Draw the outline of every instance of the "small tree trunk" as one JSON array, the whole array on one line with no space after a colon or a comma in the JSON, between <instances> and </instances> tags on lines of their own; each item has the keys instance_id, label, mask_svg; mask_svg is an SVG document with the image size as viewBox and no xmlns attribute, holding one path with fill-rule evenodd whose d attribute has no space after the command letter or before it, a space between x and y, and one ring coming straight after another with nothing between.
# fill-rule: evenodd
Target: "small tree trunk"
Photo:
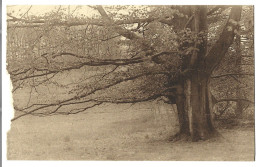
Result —
<instances>
[{"instance_id":1,"label":"small tree trunk","mask_svg":"<svg viewBox=\"0 0 260 167\"><path fill-rule=\"evenodd\" d=\"M240 35L237 35L236 40L236 42L235 40L237 46L236 51L237 56L236 59L236 66L238 67L237 72L237 73L241 73L242 71L241 65L242 61L241 48L241 39ZM237 101L236 106L236 117L238 118L242 118L243 114L243 106L242 101L238 100L240 101ZM239 100L239 98L243 97L240 86L239 87L239 83L236 87L236 96Z\"/></svg>"}]
</instances>

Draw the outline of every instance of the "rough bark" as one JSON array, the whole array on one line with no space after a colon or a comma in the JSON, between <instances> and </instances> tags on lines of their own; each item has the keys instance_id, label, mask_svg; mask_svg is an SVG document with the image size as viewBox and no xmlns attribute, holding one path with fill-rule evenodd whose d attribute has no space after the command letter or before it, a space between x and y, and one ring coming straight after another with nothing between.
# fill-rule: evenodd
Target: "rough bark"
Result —
<instances>
[{"instance_id":1,"label":"rough bark","mask_svg":"<svg viewBox=\"0 0 260 167\"><path fill-rule=\"evenodd\" d=\"M189 75L181 78L180 85L177 89L178 96L176 101L178 112L180 126L180 130L179 134L182 135L189 136L192 141L196 141L202 139L207 139L209 135L213 132L213 127L212 120L210 116L210 108L208 98L208 76L202 70L205 66L203 62L207 49L207 38L204 38L203 42L199 45L195 43L195 47L199 48L199 52L193 52L188 61L183 64L186 69L185 70L189 71ZM200 6L195 8L194 9L194 16L193 23L190 28L197 33L204 31L207 32L207 10L206 6Z\"/></svg>"},{"instance_id":2,"label":"rough bark","mask_svg":"<svg viewBox=\"0 0 260 167\"><path fill-rule=\"evenodd\" d=\"M192 141L205 140L216 134L216 131L214 127L212 116L212 110L213 106L212 99L209 87L209 79L210 75L214 69L220 62L224 56L227 51L228 47L233 43L234 37L234 31L237 27L237 24L234 24L234 20L236 22L240 20L241 10L241 6L236 6L232 8L229 19L224 29L216 43L207 54L207 38L204 38L203 43L194 46L200 50L198 52L194 52L190 57L188 64L183 65L187 68L184 70L189 71L189 75L185 75L185 78L181 80L180 84L182 84L179 89L177 89L178 94L176 102L178 111L180 126L180 130L179 134L185 134L189 135ZM192 30L198 33L203 31L207 32L207 10L206 6L199 6L194 8L194 14L193 25L191 25Z\"/></svg>"},{"instance_id":3,"label":"rough bark","mask_svg":"<svg viewBox=\"0 0 260 167\"><path fill-rule=\"evenodd\" d=\"M187 111L185 107L185 95L183 93L184 89L183 84L179 85L178 84L177 91L177 95L176 102L178 113L179 123L180 129L179 133L182 134L188 135L190 134L189 129L190 129L189 118Z\"/></svg>"}]
</instances>

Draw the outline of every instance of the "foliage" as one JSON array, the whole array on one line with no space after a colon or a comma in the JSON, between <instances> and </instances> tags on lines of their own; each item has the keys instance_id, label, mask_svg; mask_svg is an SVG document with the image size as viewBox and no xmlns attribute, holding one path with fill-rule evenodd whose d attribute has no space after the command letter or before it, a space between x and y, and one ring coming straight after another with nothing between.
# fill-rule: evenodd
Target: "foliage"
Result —
<instances>
[{"instance_id":1,"label":"foliage","mask_svg":"<svg viewBox=\"0 0 260 167\"><path fill-rule=\"evenodd\" d=\"M253 36L252 19L252 7L243 7L243 18L240 23L228 19L230 8L226 6L208 7L208 31L194 32L188 26L192 17L187 12L188 6L63 6L55 7L49 12L38 14L30 13L32 6L27 6L28 10L24 13L8 7L8 16L7 57L8 69L14 86L13 93L18 95L20 90L28 90L28 101L24 104L20 104L15 101L15 109L24 113L15 118L29 114L40 115L67 114L74 114L104 103L133 103L151 100L174 93L170 91L174 85L169 84L169 78L177 81L183 71L183 63L186 58L199 51L198 47L206 38L209 48L214 44L228 21L236 25L241 24L244 30L235 30L237 36L244 33L253 41ZM219 80L213 78L212 83L213 94L220 102L223 97L228 100L238 87L219 76ZM237 56L235 43L230 48L224 60L214 72L212 77L229 72L238 73L233 67L239 67L234 63ZM241 46L242 54L253 55L252 43ZM247 96L242 98L251 100L252 96L249 91L244 91ZM248 67L242 67L242 72L253 68L253 64ZM236 75L237 81L242 82L243 78L237 78L241 75Z\"/></svg>"}]
</instances>

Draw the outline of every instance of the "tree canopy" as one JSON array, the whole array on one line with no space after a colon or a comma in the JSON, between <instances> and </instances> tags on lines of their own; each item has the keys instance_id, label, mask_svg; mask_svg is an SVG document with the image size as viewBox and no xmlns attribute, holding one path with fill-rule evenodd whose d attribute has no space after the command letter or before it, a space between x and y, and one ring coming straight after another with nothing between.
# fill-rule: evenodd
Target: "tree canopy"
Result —
<instances>
[{"instance_id":1,"label":"tree canopy","mask_svg":"<svg viewBox=\"0 0 260 167\"><path fill-rule=\"evenodd\" d=\"M7 15L7 68L10 74L13 85L13 93L18 95L20 90L25 90L29 93L25 101L14 101L14 107L18 113L13 120L29 114L43 116L58 114L74 114L83 112L90 108L106 103L134 103L148 101L162 97L166 103L177 104L183 102L190 119L191 108L195 111L200 107L199 111L203 111L201 103L210 104L213 98L213 105L218 102L225 102L227 107L232 102L241 101L246 104L253 104L253 83L246 83L248 78L254 76L253 51L253 6L171 6L52 6L50 11L36 14L32 12L33 6L23 6L24 10L9 7ZM206 93L192 100L192 94L203 92L204 88ZM235 81L230 81L226 77L232 77ZM243 90L243 95L236 90ZM182 100L180 94L186 97ZM228 93L224 89L229 88ZM220 108L226 108L222 104ZM205 94L205 98L210 100L203 100Z\"/></svg>"}]
</instances>

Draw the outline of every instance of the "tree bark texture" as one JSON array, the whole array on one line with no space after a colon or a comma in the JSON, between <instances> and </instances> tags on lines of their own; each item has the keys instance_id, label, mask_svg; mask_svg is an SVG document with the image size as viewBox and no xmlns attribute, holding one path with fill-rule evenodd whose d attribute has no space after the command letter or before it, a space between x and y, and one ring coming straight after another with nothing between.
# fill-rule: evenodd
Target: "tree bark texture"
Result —
<instances>
[{"instance_id":1,"label":"tree bark texture","mask_svg":"<svg viewBox=\"0 0 260 167\"><path fill-rule=\"evenodd\" d=\"M189 70L189 76L185 75L180 81L180 85L177 89L178 96L176 101L178 112L180 127L180 134L184 134L189 135L192 141L205 140L216 134L216 131L213 124L212 114L213 102L212 104L211 94L209 86L209 78L211 74L215 67L219 64L221 60L224 56L227 51L228 47L233 43L234 35L234 31L237 25L233 23L240 20L241 10L241 6L236 6L232 8L229 19L224 29L216 43L208 53L207 50L207 35L205 35L201 44L195 44L195 47L199 49L199 51L192 54L189 59L188 64L184 64L185 67L187 67L186 71ZM193 23L191 26L192 31L197 33L202 32L207 32L207 6L197 6L193 9L194 16ZM229 21L232 19L233 21Z\"/></svg>"}]
</instances>

